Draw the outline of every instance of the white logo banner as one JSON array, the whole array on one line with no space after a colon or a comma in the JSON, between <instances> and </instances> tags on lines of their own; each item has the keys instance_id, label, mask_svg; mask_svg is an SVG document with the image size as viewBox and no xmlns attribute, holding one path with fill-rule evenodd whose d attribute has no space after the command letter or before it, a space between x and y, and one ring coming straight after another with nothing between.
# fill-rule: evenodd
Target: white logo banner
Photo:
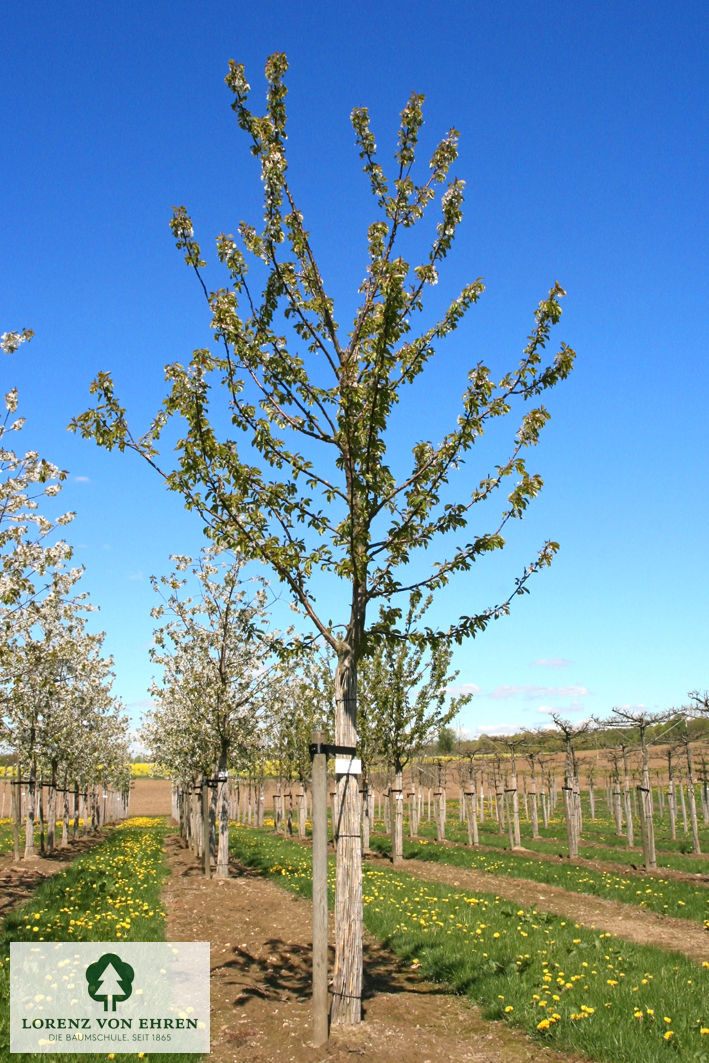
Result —
<instances>
[{"instance_id":1,"label":"white logo banner","mask_svg":"<svg viewBox=\"0 0 709 1063\"><path fill-rule=\"evenodd\" d=\"M10 947L10 1052L113 1052L117 1053L210 1052L209 1031L209 942L102 942L86 943L58 942L12 943Z\"/></svg>"}]
</instances>

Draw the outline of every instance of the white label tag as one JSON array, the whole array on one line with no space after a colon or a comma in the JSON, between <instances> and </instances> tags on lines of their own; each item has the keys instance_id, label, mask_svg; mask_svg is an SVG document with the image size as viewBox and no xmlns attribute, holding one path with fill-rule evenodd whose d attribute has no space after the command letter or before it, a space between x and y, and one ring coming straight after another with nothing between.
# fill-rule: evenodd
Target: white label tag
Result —
<instances>
[{"instance_id":1,"label":"white label tag","mask_svg":"<svg viewBox=\"0 0 709 1063\"><path fill-rule=\"evenodd\" d=\"M336 756L335 761L335 774L342 774L360 775L362 770L361 765L361 759L356 758Z\"/></svg>"}]
</instances>

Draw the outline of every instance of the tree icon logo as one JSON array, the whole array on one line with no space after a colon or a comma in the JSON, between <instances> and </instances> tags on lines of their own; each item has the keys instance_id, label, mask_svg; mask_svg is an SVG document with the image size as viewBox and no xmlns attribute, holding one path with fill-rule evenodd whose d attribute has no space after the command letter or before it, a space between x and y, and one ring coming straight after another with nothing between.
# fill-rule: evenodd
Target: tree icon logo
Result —
<instances>
[{"instance_id":1,"label":"tree icon logo","mask_svg":"<svg viewBox=\"0 0 709 1063\"><path fill-rule=\"evenodd\" d=\"M96 1001L103 1001L105 1011L116 1011L116 1003L128 999L132 993L132 984L134 977L134 969L127 963L123 961L115 953L105 953L97 961L89 966L85 972L88 985L89 996Z\"/></svg>"}]
</instances>

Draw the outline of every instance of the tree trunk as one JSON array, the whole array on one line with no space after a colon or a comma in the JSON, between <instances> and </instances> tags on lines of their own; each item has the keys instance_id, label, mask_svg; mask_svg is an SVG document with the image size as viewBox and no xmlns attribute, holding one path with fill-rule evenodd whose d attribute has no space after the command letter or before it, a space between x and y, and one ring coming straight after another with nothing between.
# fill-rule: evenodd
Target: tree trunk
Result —
<instances>
[{"instance_id":1,"label":"tree trunk","mask_svg":"<svg viewBox=\"0 0 709 1063\"><path fill-rule=\"evenodd\" d=\"M479 843L475 788L471 788L469 792L464 794L464 798L467 823L468 839L468 845L477 847Z\"/></svg>"},{"instance_id":2,"label":"tree trunk","mask_svg":"<svg viewBox=\"0 0 709 1063\"><path fill-rule=\"evenodd\" d=\"M616 828L616 836L621 837L623 834L621 791L619 789L613 791L613 806Z\"/></svg>"},{"instance_id":3,"label":"tree trunk","mask_svg":"<svg viewBox=\"0 0 709 1063\"><path fill-rule=\"evenodd\" d=\"M654 828L652 812L652 794L650 789L640 785L637 789L640 814L644 865L646 870L655 870L657 866L654 833Z\"/></svg>"},{"instance_id":4,"label":"tree trunk","mask_svg":"<svg viewBox=\"0 0 709 1063\"><path fill-rule=\"evenodd\" d=\"M306 837L307 807L307 796L305 784L302 782L298 798L298 836L303 841Z\"/></svg>"},{"instance_id":5,"label":"tree trunk","mask_svg":"<svg viewBox=\"0 0 709 1063\"><path fill-rule=\"evenodd\" d=\"M215 878L229 878L229 789L227 763L228 750L224 747L220 754L217 775L216 802L217 806L216 811L217 844Z\"/></svg>"},{"instance_id":6,"label":"tree trunk","mask_svg":"<svg viewBox=\"0 0 709 1063\"><path fill-rule=\"evenodd\" d=\"M512 813L512 828L513 848L521 848L520 822L519 809L519 797L517 781L517 777L514 772L510 778L511 799Z\"/></svg>"},{"instance_id":7,"label":"tree trunk","mask_svg":"<svg viewBox=\"0 0 709 1063\"><path fill-rule=\"evenodd\" d=\"M564 786L563 789L565 817L566 821L568 846L570 860L578 858L578 822L575 805L573 786Z\"/></svg>"},{"instance_id":8,"label":"tree trunk","mask_svg":"<svg viewBox=\"0 0 709 1063\"><path fill-rule=\"evenodd\" d=\"M499 783L500 788L495 790L496 809L498 821L499 832L502 836L505 832L505 814L504 793L501 782L500 785Z\"/></svg>"},{"instance_id":9,"label":"tree trunk","mask_svg":"<svg viewBox=\"0 0 709 1063\"><path fill-rule=\"evenodd\" d=\"M371 806L373 802L373 796L370 792L368 783L365 778L362 785L361 798L362 834L362 851L363 855L367 855L371 853L370 841L371 829Z\"/></svg>"},{"instance_id":10,"label":"tree trunk","mask_svg":"<svg viewBox=\"0 0 709 1063\"><path fill-rule=\"evenodd\" d=\"M680 789L681 809L683 825L683 831L684 835L688 835L688 823L686 806L685 795L685 790L684 783L680 783Z\"/></svg>"},{"instance_id":11,"label":"tree trunk","mask_svg":"<svg viewBox=\"0 0 709 1063\"><path fill-rule=\"evenodd\" d=\"M53 761L51 779L48 793L47 804L47 852L51 853L55 847L55 840L57 809L56 766L56 762Z\"/></svg>"},{"instance_id":12,"label":"tree trunk","mask_svg":"<svg viewBox=\"0 0 709 1063\"><path fill-rule=\"evenodd\" d=\"M65 774L62 793L63 794L62 807L62 833L60 847L66 847L68 843L70 810L69 805L69 798L68 781Z\"/></svg>"},{"instance_id":13,"label":"tree trunk","mask_svg":"<svg viewBox=\"0 0 709 1063\"><path fill-rule=\"evenodd\" d=\"M532 838L537 840L540 836L539 831L538 798L536 788L536 782L532 779L532 789L530 793L531 826L532 828Z\"/></svg>"},{"instance_id":14,"label":"tree trunk","mask_svg":"<svg viewBox=\"0 0 709 1063\"><path fill-rule=\"evenodd\" d=\"M258 784L256 792L256 820L258 828L263 828L265 820L265 802L264 785L261 780Z\"/></svg>"},{"instance_id":15,"label":"tree trunk","mask_svg":"<svg viewBox=\"0 0 709 1063\"><path fill-rule=\"evenodd\" d=\"M403 773L400 769L395 771L394 784L391 790L391 814L392 862L395 866L403 861Z\"/></svg>"},{"instance_id":16,"label":"tree trunk","mask_svg":"<svg viewBox=\"0 0 709 1063\"><path fill-rule=\"evenodd\" d=\"M670 777L668 785L668 812L670 823L670 838L676 841L676 828L677 806L675 788L674 778Z\"/></svg>"},{"instance_id":17,"label":"tree trunk","mask_svg":"<svg viewBox=\"0 0 709 1063\"><path fill-rule=\"evenodd\" d=\"M35 857L34 846L34 836L36 801L36 763L33 759L31 763L27 789L27 806L25 830L25 847L24 858L26 859Z\"/></svg>"},{"instance_id":18,"label":"tree trunk","mask_svg":"<svg viewBox=\"0 0 709 1063\"><path fill-rule=\"evenodd\" d=\"M418 802L416 788L413 780L411 784L411 789L409 797L409 833L411 838L414 839L418 837Z\"/></svg>"},{"instance_id":19,"label":"tree trunk","mask_svg":"<svg viewBox=\"0 0 709 1063\"><path fill-rule=\"evenodd\" d=\"M357 775L336 772L337 818L333 825L336 846L335 931L335 960L332 990L331 1021L333 1025L352 1025L361 1023L363 914L362 905L362 869L359 782ZM335 678L335 744L341 747L356 747L357 677L356 660L352 650L348 648L339 654Z\"/></svg>"},{"instance_id":20,"label":"tree trunk","mask_svg":"<svg viewBox=\"0 0 709 1063\"><path fill-rule=\"evenodd\" d=\"M288 801L288 808L286 822L287 836L292 837L294 832L293 821L293 798L292 785L287 795Z\"/></svg>"},{"instance_id":21,"label":"tree trunk","mask_svg":"<svg viewBox=\"0 0 709 1063\"><path fill-rule=\"evenodd\" d=\"M21 771L18 759L17 766L17 774L11 785L12 814L13 826L13 853L15 862L19 862L20 858L20 837L22 816L21 779Z\"/></svg>"},{"instance_id":22,"label":"tree trunk","mask_svg":"<svg viewBox=\"0 0 709 1063\"><path fill-rule=\"evenodd\" d=\"M625 811L626 825L627 847L630 848L634 847L633 810L632 809L630 791L630 782L626 767L624 779L624 793Z\"/></svg>"},{"instance_id":23,"label":"tree trunk","mask_svg":"<svg viewBox=\"0 0 709 1063\"><path fill-rule=\"evenodd\" d=\"M281 791L282 782L279 776L277 783L277 788L273 798L274 806L274 812L273 816L274 822L274 829L275 833L282 833L282 814Z\"/></svg>"},{"instance_id":24,"label":"tree trunk","mask_svg":"<svg viewBox=\"0 0 709 1063\"><path fill-rule=\"evenodd\" d=\"M210 793L208 776L202 776L201 788L200 847L198 855L201 857L204 876L210 879L211 871L210 848Z\"/></svg>"},{"instance_id":25,"label":"tree trunk","mask_svg":"<svg viewBox=\"0 0 709 1063\"><path fill-rule=\"evenodd\" d=\"M78 837L79 827L80 800L79 793L79 785L78 780L75 780L74 787L74 807L73 814L72 837L74 841Z\"/></svg>"},{"instance_id":26,"label":"tree trunk","mask_svg":"<svg viewBox=\"0 0 709 1063\"><path fill-rule=\"evenodd\" d=\"M687 763L687 767L688 785L687 789L693 842L693 852L698 855L701 853L697 817L695 789L695 782L693 770L693 762L691 750L689 742L687 742L685 747Z\"/></svg>"}]
</instances>

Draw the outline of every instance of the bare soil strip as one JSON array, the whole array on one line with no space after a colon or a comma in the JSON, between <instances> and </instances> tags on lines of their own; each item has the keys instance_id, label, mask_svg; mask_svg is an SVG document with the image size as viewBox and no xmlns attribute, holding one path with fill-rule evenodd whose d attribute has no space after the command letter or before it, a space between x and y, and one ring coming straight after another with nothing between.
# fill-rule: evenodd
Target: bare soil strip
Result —
<instances>
[{"instance_id":1,"label":"bare soil strip","mask_svg":"<svg viewBox=\"0 0 709 1063\"><path fill-rule=\"evenodd\" d=\"M679 952L698 962L709 960L709 939L706 931L697 924L686 920L661 915L620 902L565 890L555 886L432 862L405 860L396 869L423 879L475 892L491 893L524 906L562 916L575 923L599 930L638 944L652 945L670 951ZM369 863L390 866L390 861L367 859Z\"/></svg>"},{"instance_id":2,"label":"bare soil strip","mask_svg":"<svg viewBox=\"0 0 709 1063\"><path fill-rule=\"evenodd\" d=\"M397 1063L414 1058L420 1063L582 1063L579 1056L565 1056L545 1048L505 1024L483 1020L478 1009L419 978L368 936L365 943L364 1024L355 1030L334 1030L328 1045L317 1049L311 1044L310 977L310 903L291 894L252 871L232 863L230 880L205 880L191 855L174 835L165 840L171 872L162 897L167 911L167 940L209 940L211 947L211 1063L314 1063L321 1060L344 1063L354 1056L373 1063Z\"/></svg>"}]
</instances>

